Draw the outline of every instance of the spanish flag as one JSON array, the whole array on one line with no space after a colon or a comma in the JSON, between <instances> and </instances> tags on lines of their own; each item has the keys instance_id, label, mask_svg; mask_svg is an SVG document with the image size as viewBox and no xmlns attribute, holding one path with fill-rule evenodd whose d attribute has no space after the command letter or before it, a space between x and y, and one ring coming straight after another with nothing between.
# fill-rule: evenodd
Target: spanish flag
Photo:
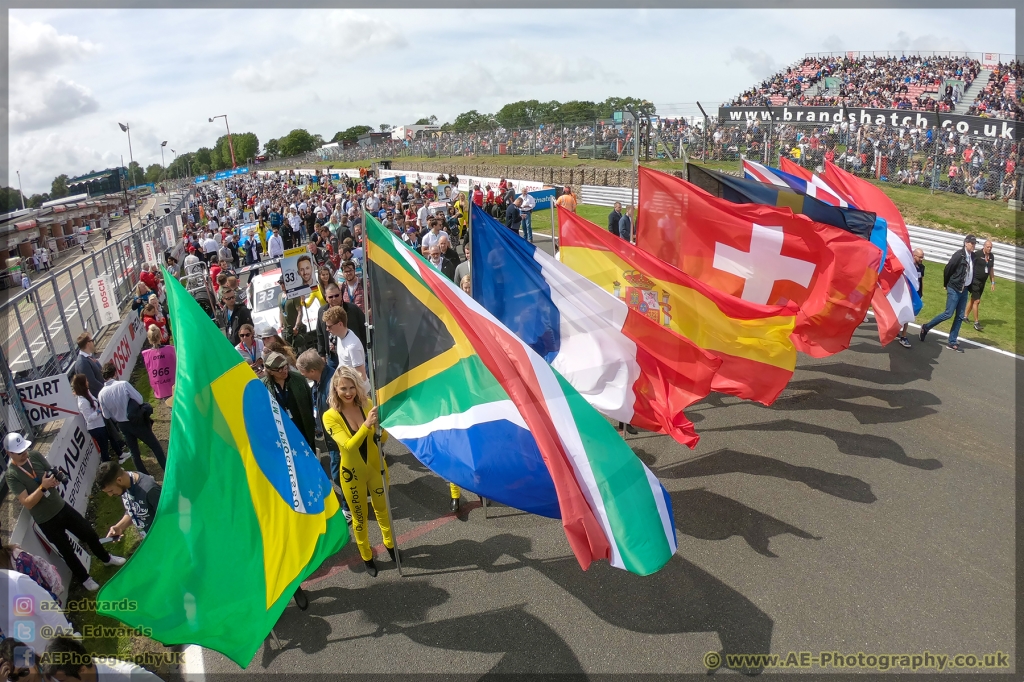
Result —
<instances>
[{"instance_id":1,"label":"spanish flag","mask_svg":"<svg viewBox=\"0 0 1024 682\"><path fill-rule=\"evenodd\" d=\"M796 348L792 339L798 309L795 304L777 305L755 304L721 292L693 278L574 214L559 211L561 257L562 262L621 299L629 306L665 326L721 359L723 363L712 381L713 390L768 404L774 401L790 379L795 369Z\"/></svg>"},{"instance_id":2,"label":"spanish flag","mask_svg":"<svg viewBox=\"0 0 1024 682\"><path fill-rule=\"evenodd\" d=\"M165 272L170 315L174 319L178 361L167 465L158 509L151 530L129 561L100 591L98 612L136 628L150 628L154 639L167 645L196 644L221 652L245 668L280 616L299 584L348 541L348 529L330 482L316 456L290 418L224 336L179 283Z\"/></svg>"}]
</instances>

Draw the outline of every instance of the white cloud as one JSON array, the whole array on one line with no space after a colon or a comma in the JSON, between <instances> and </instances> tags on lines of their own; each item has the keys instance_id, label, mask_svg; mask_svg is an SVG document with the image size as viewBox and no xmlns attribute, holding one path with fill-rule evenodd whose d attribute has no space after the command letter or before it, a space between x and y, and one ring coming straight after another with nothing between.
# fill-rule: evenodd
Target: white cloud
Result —
<instances>
[{"instance_id":1,"label":"white cloud","mask_svg":"<svg viewBox=\"0 0 1024 682\"><path fill-rule=\"evenodd\" d=\"M25 132L58 125L98 110L99 104L88 89L76 83L60 78L55 78L27 87L19 87L12 90L9 119L12 132Z\"/></svg>"},{"instance_id":2,"label":"white cloud","mask_svg":"<svg viewBox=\"0 0 1024 682\"><path fill-rule=\"evenodd\" d=\"M396 48L405 47L409 42L394 24L348 10L331 10L324 16L318 16L316 38L324 44L332 53L336 51L344 55L353 55L366 50L373 52L387 48ZM400 18L401 14L394 11L389 13L392 18Z\"/></svg>"},{"instance_id":3,"label":"white cloud","mask_svg":"<svg viewBox=\"0 0 1024 682\"><path fill-rule=\"evenodd\" d=\"M93 43L68 34L61 34L51 25L39 22L24 23L13 15L9 17L9 68L12 75L18 77L24 77L42 74L73 61L99 52L99 46Z\"/></svg>"},{"instance_id":4,"label":"white cloud","mask_svg":"<svg viewBox=\"0 0 1024 682\"><path fill-rule=\"evenodd\" d=\"M95 111L100 107L90 89L63 76L51 75L58 69L63 70L67 65L97 53L100 49L96 44L72 35L59 33L52 25L39 22L26 23L11 15L9 24L10 52L10 97L9 124L13 133L30 131L62 124Z\"/></svg>"},{"instance_id":5,"label":"white cloud","mask_svg":"<svg viewBox=\"0 0 1024 682\"><path fill-rule=\"evenodd\" d=\"M26 194L48 192L53 178L63 173L67 173L72 176L119 165L120 159L118 155L109 151L100 151L86 144L76 142L59 133L54 132L44 135L36 135L32 134L19 136L10 149L11 169L19 169Z\"/></svg>"},{"instance_id":6,"label":"white cloud","mask_svg":"<svg viewBox=\"0 0 1024 682\"><path fill-rule=\"evenodd\" d=\"M760 81L777 72L785 65L777 61L774 57L765 50L759 50L755 51L745 47L735 47L731 52L727 64L737 63L746 65L748 72Z\"/></svg>"}]
</instances>

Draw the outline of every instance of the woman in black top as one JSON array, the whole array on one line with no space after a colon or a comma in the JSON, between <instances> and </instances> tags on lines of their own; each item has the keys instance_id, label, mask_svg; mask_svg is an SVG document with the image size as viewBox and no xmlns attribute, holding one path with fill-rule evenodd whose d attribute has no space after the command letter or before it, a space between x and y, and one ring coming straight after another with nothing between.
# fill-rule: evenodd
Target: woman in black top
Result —
<instances>
[{"instance_id":1,"label":"woman in black top","mask_svg":"<svg viewBox=\"0 0 1024 682\"><path fill-rule=\"evenodd\" d=\"M986 282L991 280L991 287L994 291L994 255L992 251L993 244L991 240L986 240L982 250L974 253L974 275L973 280L969 287L970 297L964 316L965 320L970 317L973 310L974 326L975 330L982 331L983 327L979 322L979 314L980 302Z\"/></svg>"}]
</instances>

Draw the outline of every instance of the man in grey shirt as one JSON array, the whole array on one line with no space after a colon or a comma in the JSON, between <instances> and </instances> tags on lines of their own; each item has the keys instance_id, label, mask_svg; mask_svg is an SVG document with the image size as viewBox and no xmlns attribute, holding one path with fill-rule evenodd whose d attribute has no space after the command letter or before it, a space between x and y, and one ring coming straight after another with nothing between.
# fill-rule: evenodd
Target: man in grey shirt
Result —
<instances>
[{"instance_id":1,"label":"man in grey shirt","mask_svg":"<svg viewBox=\"0 0 1024 682\"><path fill-rule=\"evenodd\" d=\"M120 496L126 513L116 524L110 527L106 537L113 538L121 537L129 524L135 525L141 537L145 537L151 526L158 506L161 488L157 482L149 475L123 470L116 462L104 462L99 468L95 483L109 496Z\"/></svg>"}]
</instances>

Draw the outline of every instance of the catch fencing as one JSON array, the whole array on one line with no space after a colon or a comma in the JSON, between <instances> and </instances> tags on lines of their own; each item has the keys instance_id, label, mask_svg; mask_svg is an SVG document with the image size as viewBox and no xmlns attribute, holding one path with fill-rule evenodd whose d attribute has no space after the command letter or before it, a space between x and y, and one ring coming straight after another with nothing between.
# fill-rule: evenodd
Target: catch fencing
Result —
<instances>
[{"instance_id":1,"label":"catch fencing","mask_svg":"<svg viewBox=\"0 0 1024 682\"><path fill-rule=\"evenodd\" d=\"M193 191L190 187L187 193L171 195L171 211L142 226L133 215L134 226L131 233L110 242L103 248L83 256L79 261L36 281L29 289L21 291L0 307L4 327L0 341L0 379L2 383L4 409L0 411L0 430L4 434L15 430L31 436L36 431L27 416L16 387L18 383L66 373L74 364L78 351L76 339L84 330L98 336L107 325L101 324L100 313L92 294L91 284L96 278L105 277L120 311L134 296L142 265L146 261L144 243L151 242L158 262L162 263L164 250L175 249L181 238L181 209L188 204ZM7 462L4 451L0 463Z\"/></svg>"}]
</instances>

